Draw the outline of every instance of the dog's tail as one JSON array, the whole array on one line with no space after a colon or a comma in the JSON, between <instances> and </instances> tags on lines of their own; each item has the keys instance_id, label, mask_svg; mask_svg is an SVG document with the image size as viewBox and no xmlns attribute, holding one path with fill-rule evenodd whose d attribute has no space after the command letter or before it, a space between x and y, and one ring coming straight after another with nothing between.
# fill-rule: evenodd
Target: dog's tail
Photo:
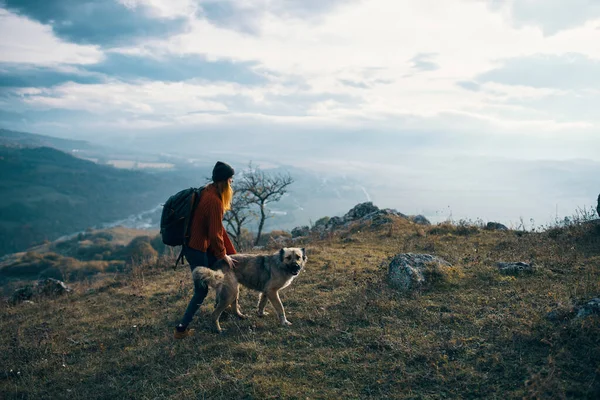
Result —
<instances>
[{"instance_id":1,"label":"dog's tail","mask_svg":"<svg viewBox=\"0 0 600 400\"><path fill-rule=\"evenodd\" d=\"M224 279L224 275L222 271L215 271L205 267L197 267L192 271L193 280L195 285L206 285L215 288L219 288L223 283Z\"/></svg>"}]
</instances>

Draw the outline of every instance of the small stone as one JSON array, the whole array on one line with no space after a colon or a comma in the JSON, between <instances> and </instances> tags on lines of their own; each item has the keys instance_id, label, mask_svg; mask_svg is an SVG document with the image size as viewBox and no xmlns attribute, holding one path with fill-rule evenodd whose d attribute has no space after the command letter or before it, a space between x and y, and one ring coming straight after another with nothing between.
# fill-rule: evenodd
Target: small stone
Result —
<instances>
[{"instance_id":1,"label":"small stone","mask_svg":"<svg viewBox=\"0 0 600 400\"><path fill-rule=\"evenodd\" d=\"M498 262L497 265L501 273L509 275L511 274L528 273L533 273L533 265L523 262Z\"/></svg>"},{"instance_id":2,"label":"small stone","mask_svg":"<svg viewBox=\"0 0 600 400\"><path fill-rule=\"evenodd\" d=\"M586 317L590 315L600 315L600 298L595 298L591 300L588 303L583 306L579 308L579 310L577 314L577 318L582 318Z\"/></svg>"}]
</instances>

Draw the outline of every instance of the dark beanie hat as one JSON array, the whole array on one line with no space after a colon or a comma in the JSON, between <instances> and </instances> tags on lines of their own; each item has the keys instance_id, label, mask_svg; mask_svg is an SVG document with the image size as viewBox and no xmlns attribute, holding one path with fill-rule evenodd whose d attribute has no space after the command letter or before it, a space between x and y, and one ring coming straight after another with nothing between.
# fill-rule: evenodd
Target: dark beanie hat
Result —
<instances>
[{"instance_id":1,"label":"dark beanie hat","mask_svg":"<svg viewBox=\"0 0 600 400\"><path fill-rule=\"evenodd\" d=\"M212 181L215 182L224 181L230 178L234 175L235 171L231 166L224 162L218 161L215 165L213 169L212 176Z\"/></svg>"}]
</instances>

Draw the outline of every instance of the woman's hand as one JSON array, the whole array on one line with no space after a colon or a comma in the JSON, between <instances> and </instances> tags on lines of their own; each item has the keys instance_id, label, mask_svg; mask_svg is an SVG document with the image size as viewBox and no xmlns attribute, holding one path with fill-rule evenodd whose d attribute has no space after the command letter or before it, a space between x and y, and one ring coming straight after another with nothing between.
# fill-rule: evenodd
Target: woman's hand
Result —
<instances>
[{"instance_id":1,"label":"woman's hand","mask_svg":"<svg viewBox=\"0 0 600 400\"><path fill-rule=\"evenodd\" d=\"M233 259L228 255L226 255L224 259L224 260L228 265L231 269L235 269L235 265L237 262L238 261Z\"/></svg>"}]
</instances>

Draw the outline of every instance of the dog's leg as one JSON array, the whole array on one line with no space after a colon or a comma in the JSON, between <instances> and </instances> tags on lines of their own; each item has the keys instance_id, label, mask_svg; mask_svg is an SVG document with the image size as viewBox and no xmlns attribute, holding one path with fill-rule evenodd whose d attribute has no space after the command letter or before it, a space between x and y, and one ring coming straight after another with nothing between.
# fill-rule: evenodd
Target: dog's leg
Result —
<instances>
[{"instance_id":1,"label":"dog's leg","mask_svg":"<svg viewBox=\"0 0 600 400\"><path fill-rule=\"evenodd\" d=\"M264 311L264 309L267 303L268 299L266 293L261 293L259 294L258 311L257 309L258 316L262 317L263 316L268 315L268 313Z\"/></svg>"},{"instance_id":2,"label":"dog's leg","mask_svg":"<svg viewBox=\"0 0 600 400\"><path fill-rule=\"evenodd\" d=\"M237 290L237 294L231 306L235 311L236 315L241 319L245 319L248 317L242 313L239 304L239 286L238 284Z\"/></svg>"},{"instance_id":3,"label":"dog's leg","mask_svg":"<svg viewBox=\"0 0 600 400\"><path fill-rule=\"evenodd\" d=\"M217 333L223 333L219 323L219 319L222 313L226 308L230 306L237 296L237 294L229 287L223 286L220 291L217 304L211 316L215 329Z\"/></svg>"},{"instance_id":4,"label":"dog's leg","mask_svg":"<svg viewBox=\"0 0 600 400\"><path fill-rule=\"evenodd\" d=\"M275 309L278 315L281 324L285 326L292 325L286 318L284 308L279 296L278 291L272 290L267 293L268 298L271 302Z\"/></svg>"}]
</instances>

